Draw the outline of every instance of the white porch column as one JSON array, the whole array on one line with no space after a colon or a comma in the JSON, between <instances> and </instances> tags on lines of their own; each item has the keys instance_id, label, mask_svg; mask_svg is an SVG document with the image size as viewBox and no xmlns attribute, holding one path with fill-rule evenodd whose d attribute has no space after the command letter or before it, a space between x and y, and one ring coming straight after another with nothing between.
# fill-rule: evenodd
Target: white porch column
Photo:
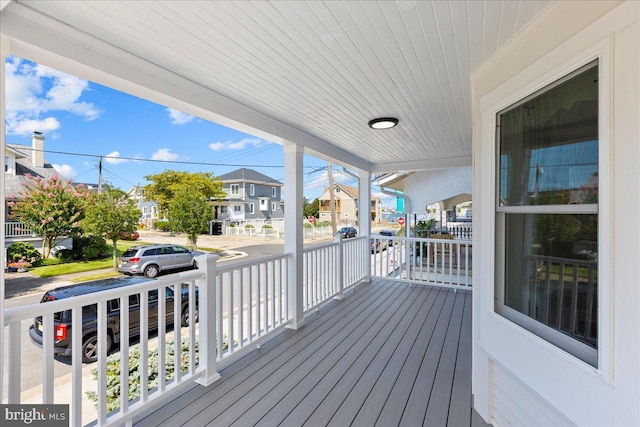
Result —
<instances>
[{"instance_id":1,"label":"white porch column","mask_svg":"<svg viewBox=\"0 0 640 427\"><path fill-rule=\"evenodd\" d=\"M4 64L6 59L10 52L10 39L6 36L0 34L0 57L1 61L0 72L0 157L4 161L6 153L5 126L5 97L6 91L5 68ZM4 321L5 297L5 277L4 268L0 269L0 324L2 327L0 330L0 358L1 366L4 366L3 356L5 353ZM0 211L0 227L2 227L2 233L0 233L0 248L2 248L2 254L0 257L0 261L3 267L6 266L5 235L5 201L5 180L3 171L0 181L0 200L2 200L3 205ZM0 385L4 384L3 369L0 369ZM3 387L0 387L0 402L4 401Z\"/></svg>"},{"instance_id":2,"label":"white porch column","mask_svg":"<svg viewBox=\"0 0 640 427\"><path fill-rule=\"evenodd\" d=\"M284 247L284 252L294 254L293 260L289 267L288 274L288 309L292 319L288 328L297 329L304 325L303 306L303 190L303 147L292 143L283 145L285 171L284 186L284 200L285 204L284 219L285 238Z\"/></svg>"},{"instance_id":3,"label":"white porch column","mask_svg":"<svg viewBox=\"0 0 640 427\"><path fill-rule=\"evenodd\" d=\"M358 222L359 228L359 235L369 237L371 233L371 176L370 172L362 170L358 170L359 176ZM369 239L364 246L368 249L364 251L362 260L366 273L364 280L366 282L371 282L371 257L369 251Z\"/></svg>"}]
</instances>

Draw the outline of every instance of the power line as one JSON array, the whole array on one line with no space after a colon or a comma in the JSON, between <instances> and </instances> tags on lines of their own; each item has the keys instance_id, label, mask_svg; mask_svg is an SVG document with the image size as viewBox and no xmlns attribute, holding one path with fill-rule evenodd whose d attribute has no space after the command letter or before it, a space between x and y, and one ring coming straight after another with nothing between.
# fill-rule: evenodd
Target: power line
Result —
<instances>
[{"instance_id":1,"label":"power line","mask_svg":"<svg viewBox=\"0 0 640 427\"><path fill-rule=\"evenodd\" d=\"M217 166L226 167L240 167L263 168L283 168L285 165L244 164L219 163L205 162L184 161L174 160L169 160L149 159L137 157L131 157L113 156L94 154L48 150L33 150L47 153L83 157L87 157L120 160L136 161L158 163L184 164L191 165ZM313 166L303 166L306 168L313 168Z\"/></svg>"}]
</instances>

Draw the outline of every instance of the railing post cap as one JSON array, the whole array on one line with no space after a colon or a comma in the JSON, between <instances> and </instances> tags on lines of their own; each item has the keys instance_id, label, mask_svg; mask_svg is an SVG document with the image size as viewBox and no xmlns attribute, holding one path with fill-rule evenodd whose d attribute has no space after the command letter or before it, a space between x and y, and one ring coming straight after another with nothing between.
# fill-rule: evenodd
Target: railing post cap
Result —
<instances>
[{"instance_id":1,"label":"railing post cap","mask_svg":"<svg viewBox=\"0 0 640 427\"><path fill-rule=\"evenodd\" d=\"M202 253L204 254L197 255L194 259L198 262L213 262L218 261L221 257L222 256L216 253Z\"/></svg>"},{"instance_id":2,"label":"railing post cap","mask_svg":"<svg viewBox=\"0 0 640 427\"><path fill-rule=\"evenodd\" d=\"M334 241L338 242L344 239L344 235L341 233L335 233L334 236Z\"/></svg>"}]
</instances>

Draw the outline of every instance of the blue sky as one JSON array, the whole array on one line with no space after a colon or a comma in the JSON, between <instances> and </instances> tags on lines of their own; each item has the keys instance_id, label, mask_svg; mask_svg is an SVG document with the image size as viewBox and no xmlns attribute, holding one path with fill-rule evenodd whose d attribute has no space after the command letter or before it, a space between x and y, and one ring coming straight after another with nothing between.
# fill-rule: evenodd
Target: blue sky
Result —
<instances>
[{"instance_id":1,"label":"blue sky","mask_svg":"<svg viewBox=\"0 0 640 427\"><path fill-rule=\"evenodd\" d=\"M30 145L32 131L41 131L45 136L45 158L66 178L71 178L75 182L98 183L98 157L103 156L103 180L125 191L134 185L146 183L144 176L161 172L167 169L210 172L221 175L241 167L249 167L283 182L284 175L282 147L277 144L182 113L56 70L15 57L9 57L5 63L6 73L6 139L8 143ZM305 156L305 196L311 200L319 196L327 182L326 162L310 156ZM335 182L356 186L354 181L334 167ZM374 187L373 194L381 197L385 205L394 206L395 200L378 193ZM192 165L178 162L212 163L210 165ZM149 159L171 161L166 163L144 161ZM84 154L80 155L61 154L56 152Z\"/></svg>"}]
</instances>

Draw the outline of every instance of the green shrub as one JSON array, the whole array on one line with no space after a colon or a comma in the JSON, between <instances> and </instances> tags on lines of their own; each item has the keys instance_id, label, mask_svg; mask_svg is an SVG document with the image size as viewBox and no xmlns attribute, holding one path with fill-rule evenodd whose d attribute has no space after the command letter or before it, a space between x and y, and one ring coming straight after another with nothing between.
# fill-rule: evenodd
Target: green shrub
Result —
<instances>
[{"instance_id":1,"label":"green shrub","mask_svg":"<svg viewBox=\"0 0 640 427\"><path fill-rule=\"evenodd\" d=\"M273 229L273 227L272 226L268 224L263 224L261 228L264 229Z\"/></svg>"},{"instance_id":2,"label":"green shrub","mask_svg":"<svg viewBox=\"0 0 640 427\"><path fill-rule=\"evenodd\" d=\"M244 228L247 229L254 229L255 227L251 224L246 224Z\"/></svg>"},{"instance_id":3,"label":"green shrub","mask_svg":"<svg viewBox=\"0 0 640 427\"><path fill-rule=\"evenodd\" d=\"M65 263L70 261L64 261L60 258L48 258L42 260L39 265L41 266L45 266L56 265ZM56 257L58 256L58 252L56 252Z\"/></svg>"},{"instance_id":4,"label":"green shrub","mask_svg":"<svg viewBox=\"0 0 640 427\"><path fill-rule=\"evenodd\" d=\"M318 222L317 225L318 226L320 227L331 226L331 221L320 221L322 222Z\"/></svg>"},{"instance_id":5,"label":"green shrub","mask_svg":"<svg viewBox=\"0 0 640 427\"><path fill-rule=\"evenodd\" d=\"M307 222L304 222L303 225L304 228L312 228L313 226L313 225Z\"/></svg>"},{"instance_id":6,"label":"green shrub","mask_svg":"<svg viewBox=\"0 0 640 427\"><path fill-rule=\"evenodd\" d=\"M63 263L67 263L72 261L76 259L78 259L78 252L75 251L71 249L61 249L63 250L56 251L55 255L56 259Z\"/></svg>"},{"instance_id":7,"label":"green shrub","mask_svg":"<svg viewBox=\"0 0 640 427\"><path fill-rule=\"evenodd\" d=\"M108 356L106 369L107 381L106 397L107 401L107 411L112 411L118 409L120 405L120 352ZM141 388L140 350L138 344L129 348L129 401L140 397ZM152 390L158 387L159 381L159 350L155 348L148 352L148 390ZM174 345L172 340L165 342L165 378L167 382L175 378L174 368ZM189 370L189 337L184 337L181 342L181 368L183 373ZM97 393L90 391L86 391L87 397L97 405L98 399ZM195 347L195 363L199 363L199 346L197 341ZM92 371L93 378L97 381L98 371L96 367ZM223 341L223 350L228 349L228 344Z\"/></svg>"},{"instance_id":8,"label":"green shrub","mask_svg":"<svg viewBox=\"0 0 640 427\"><path fill-rule=\"evenodd\" d=\"M10 245L7 249L7 260L16 262L21 261L25 261L29 262L33 266L40 264L42 257L40 253L31 243L23 242L15 242Z\"/></svg>"},{"instance_id":9,"label":"green shrub","mask_svg":"<svg viewBox=\"0 0 640 427\"><path fill-rule=\"evenodd\" d=\"M82 247L82 258L87 259L94 259L99 258L103 255L108 254L111 248L107 244L106 240L100 236L89 236L85 238Z\"/></svg>"},{"instance_id":10,"label":"green shrub","mask_svg":"<svg viewBox=\"0 0 640 427\"><path fill-rule=\"evenodd\" d=\"M173 229L173 225L171 221L159 221L154 224L154 228L157 230L162 231L170 231Z\"/></svg>"}]
</instances>

